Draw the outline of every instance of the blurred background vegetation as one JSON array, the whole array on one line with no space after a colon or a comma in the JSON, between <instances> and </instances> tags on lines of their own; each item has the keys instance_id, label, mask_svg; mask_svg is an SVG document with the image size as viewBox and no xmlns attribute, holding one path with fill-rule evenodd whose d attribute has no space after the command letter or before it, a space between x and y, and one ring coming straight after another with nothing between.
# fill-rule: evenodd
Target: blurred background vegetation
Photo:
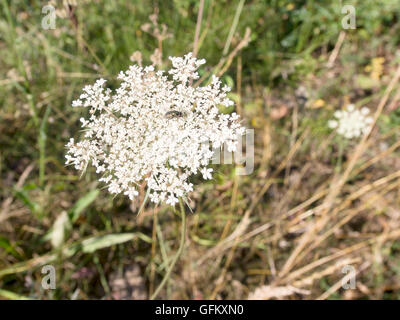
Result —
<instances>
[{"instance_id":1,"label":"blurred background vegetation","mask_svg":"<svg viewBox=\"0 0 400 320\"><path fill-rule=\"evenodd\" d=\"M208 61L201 71L202 81L217 73L233 89L231 95L246 127L255 129L255 170L250 176L236 176L234 165L218 165L213 182L194 181L198 186L192 196L185 251L160 297L188 299L245 299L257 288L267 285L265 298L280 298L276 288L286 288L285 299L400 299L400 232L399 85L395 73L399 64L400 4L398 0L327 1L251 0L241 1L205 0L197 44L198 56ZM191 0L147 1L45 1L1 0L0 33L0 297L9 299L145 299L162 278L179 242L179 219L171 208L147 206L138 217L139 204L121 196L113 198L96 180L96 174L90 169L83 175L64 165L65 145L69 138L79 136L79 119L84 111L71 108L71 101L77 98L82 87L100 77L108 79L111 86L116 86L115 76L130 65L133 52L140 51L144 64L148 64L156 48L161 49L163 66L168 66L168 56L181 56L193 50L200 2ZM344 173L360 141L343 144L325 125L334 112L348 103L369 107L374 113L381 101L385 106L376 127L344 183L335 184ZM41 266L52 263L58 273L56 290L43 290ZM358 274L355 290L344 290L340 284L344 265L353 265ZM56 29L42 29L42 8L50 2L57 10ZM356 8L356 29L342 29L342 8L347 3ZM326 211L324 205L330 186L340 186ZM394 86L390 92L386 88L392 80Z\"/></svg>"}]
</instances>

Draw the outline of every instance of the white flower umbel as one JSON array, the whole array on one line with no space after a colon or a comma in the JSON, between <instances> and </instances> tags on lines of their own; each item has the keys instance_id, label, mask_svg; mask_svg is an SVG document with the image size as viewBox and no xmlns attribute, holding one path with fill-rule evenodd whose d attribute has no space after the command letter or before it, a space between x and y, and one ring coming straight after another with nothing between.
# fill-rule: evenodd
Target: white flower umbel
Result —
<instances>
[{"instance_id":1,"label":"white flower umbel","mask_svg":"<svg viewBox=\"0 0 400 320\"><path fill-rule=\"evenodd\" d=\"M72 164L77 170L84 170L89 163L96 168L96 172L103 176L99 179L107 184L109 192L116 194L123 193L131 199L138 195L137 186L145 180L150 191L149 198L156 203L161 201L173 205L182 197L194 189L188 178L200 172L204 179L211 179L212 169L207 168L213 156L212 148L221 148L225 142L230 152L234 150L238 141L238 137L244 133L237 114L219 114L218 105L229 106L234 104L225 94L231 89L226 86L221 87L221 81L214 75L209 85L196 87L190 85L190 79L199 79L196 69L206 61L195 59L190 53L183 57L170 57L172 68L167 72L155 70L153 66L143 68L136 65L130 66L128 70L119 74L118 78L122 81L120 87L113 91L104 88L105 79L97 80L94 85L85 86L79 99L73 102L74 107L89 107L89 117L80 119L84 134L79 143L71 139L67 145L66 164Z\"/></svg>"},{"instance_id":2,"label":"white flower umbel","mask_svg":"<svg viewBox=\"0 0 400 320\"><path fill-rule=\"evenodd\" d=\"M347 139L357 138L369 131L373 122L373 118L368 116L369 112L370 112L368 108L364 107L360 110L357 110L354 105L350 104L346 108L345 110L335 112L333 116L337 119L328 121L329 128L333 129L337 128L337 133L343 136Z\"/></svg>"}]
</instances>

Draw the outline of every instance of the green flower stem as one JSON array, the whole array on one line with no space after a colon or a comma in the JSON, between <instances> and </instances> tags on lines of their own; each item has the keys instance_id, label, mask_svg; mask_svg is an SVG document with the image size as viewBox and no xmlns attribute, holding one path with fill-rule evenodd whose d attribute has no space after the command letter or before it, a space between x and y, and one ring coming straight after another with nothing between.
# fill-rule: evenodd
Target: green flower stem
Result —
<instances>
[{"instance_id":1,"label":"green flower stem","mask_svg":"<svg viewBox=\"0 0 400 320\"><path fill-rule=\"evenodd\" d=\"M153 294L150 299L153 300L155 299L170 277L172 271L175 265L182 253L184 248L186 231L186 219L184 205L181 198L179 198L180 207L182 223L181 226L181 237L180 244L178 250L169 267L168 268L166 273L163 279Z\"/></svg>"}]
</instances>

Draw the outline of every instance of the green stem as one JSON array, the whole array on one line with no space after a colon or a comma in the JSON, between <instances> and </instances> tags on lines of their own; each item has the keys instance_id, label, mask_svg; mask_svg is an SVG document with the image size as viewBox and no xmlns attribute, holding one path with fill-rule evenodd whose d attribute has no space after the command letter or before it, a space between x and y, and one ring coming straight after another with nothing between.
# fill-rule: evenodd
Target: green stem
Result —
<instances>
[{"instance_id":1,"label":"green stem","mask_svg":"<svg viewBox=\"0 0 400 320\"><path fill-rule=\"evenodd\" d=\"M238 24L239 20L243 7L245 0L241 0L238 5L236 9L236 10L233 22L230 29L227 40L226 41L223 52L223 56L225 56L228 52L233 36Z\"/></svg>"},{"instance_id":2,"label":"green stem","mask_svg":"<svg viewBox=\"0 0 400 320\"><path fill-rule=\"evenodd\" d=\"M39 149L39 186L43 188L45 176L45 151L47 135L46 131L47 129L47 123L49 115L51 111L51 107L49 105L46 110L43 118L41 124L40 128L38 141Z\"/></svg>"},{"instance_id":3,"label":"green stem","mask_svg":"<svg viewBox=\"0 0 400 320\"><path fill-rule=\"evenodd\" d=\"M179 247L177 252L168 268L166 273L163 279L153 294L150 299L153 300L155 299L170 277L172 271L176 263L181 255L183 251L185 242L186 226L186 217L185 212L184 205L181 198L179 198L180 207L182 223L181 228L181 238Z\"/></svg>"}]
</instances>

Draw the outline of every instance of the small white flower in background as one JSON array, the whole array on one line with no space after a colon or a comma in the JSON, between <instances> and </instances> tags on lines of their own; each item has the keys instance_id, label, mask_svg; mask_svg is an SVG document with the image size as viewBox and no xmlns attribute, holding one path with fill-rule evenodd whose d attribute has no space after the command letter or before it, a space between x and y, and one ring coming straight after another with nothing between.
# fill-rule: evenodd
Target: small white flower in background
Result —
<instances>
[{"instance_id":1,"label":"small white flower in background","mask_svg":"<svg viewBox=\"0 0 400 320\"><path fill-rule=\"evenodd\" d=\"M356 109L354 105L350 103L345 110L335 112L333 116L337 119L328 121L329 128L333 129L337 129L337 133L343 136L348 139L357 138L363 135L369 131L373 122L373 118L368 115L370 111L368 108L364 107L360 110Z\"/></svg>"},{"instance_id":2,"label":"small white flower in background","mask_svg":"<svg viewBox=\"0 0 400 320\"><path fill-rule=\"evenodd\" d=\"M73 102L72 107L89 107L89 119L81 118L81 125L84 130L84 137L78 143L72 138L67 145L66 164L72 164L77 170L85 170L89 163L96 167L96 172L102 174L100 181L107 183L109 192L116 194L122 193L133 199L138 195L137 186L145 180L150 191L149 198L156 203L161 201L173 205L182 197L194 189L188 178L200 172L204 179L212 179L212 169L207 168L213 156L212 148L220 148L225 144L233 151L245 129L239 124L239 116L234 113L230 115L219 113L218 105L229 106L234 104L225 94L231 89L226 86L222 87L219 79L214 76L208 86L191 87L189 79L198 79L197 68L206 61L198 60L190 53L183 57L170 57L173 66L168 72L156 71L153 66L141 67L136 65L130 66L128 70L119 74L118 78L122 80L120 87L113 91L104 88L105 79L97 80L94 85L85 86L79 99Z\"/></svg>"}]
</instances>

